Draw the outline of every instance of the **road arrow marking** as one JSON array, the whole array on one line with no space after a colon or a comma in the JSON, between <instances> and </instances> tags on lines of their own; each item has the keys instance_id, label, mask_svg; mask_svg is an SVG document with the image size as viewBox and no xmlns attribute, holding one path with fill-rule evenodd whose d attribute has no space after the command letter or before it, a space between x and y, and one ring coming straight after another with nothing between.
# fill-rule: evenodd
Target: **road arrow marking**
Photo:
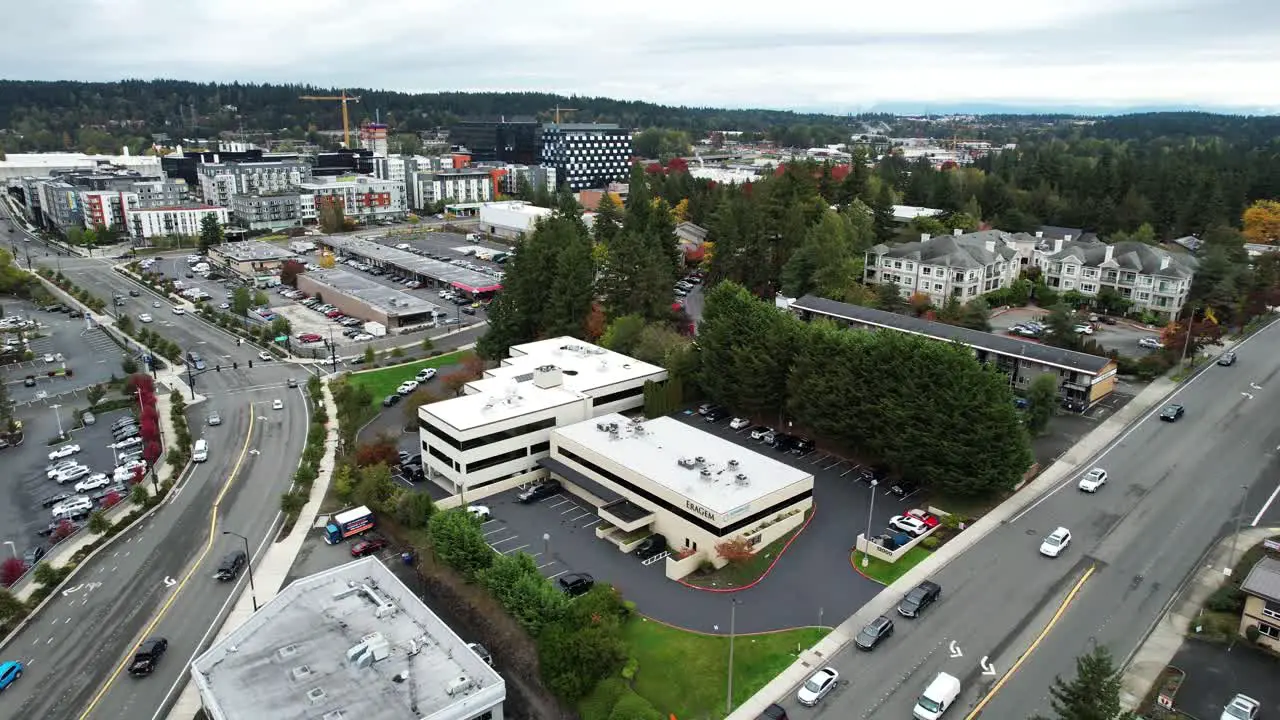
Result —
<instances>
[{"instance_id":1,"label":"road arrow marking","mask_svg":"<svg viewBox=\"0 0 1280 720\"><path fill-rule=\"evenodd\" d=\"M98 582L91 582L86 584L85 589L86 587L86 592L91 592L102 586L102 583Z\"/></svg>"},{"instance_id":2,"label":"road arrow marking","mask_svg":"<svg viewBox=\"0 0 1280 720\"><path fill-rule=\"evenodd\" d=\"M984 656L981 658L980 665L984 675L996 675L997 673L993 664L988 661L988 656Z\"/></svg>"},{"instance_id":3,"label":"road arrow marking","mask_svg":"<svg viewBox=\"0 0 1280 720\"><path fill-rule=\"evenodd\" d=\"M175 585L177 581L173 579L168 576L166 576L163 581L166 587L171 587Z\"/></svg>"},{"instance_id":4,"label":"road arrow marking","mask_svg":"<svg viewBox=\"0 0 1280 720\"><path fill-rule=\"evenodd\" d=\"M1263 387L1251 381L1250 385L1251 389L1256 390L1261 390L1264 388Z\"/></svg>"},{"instance_id":5,"label":"road arrow marking","mask_svg":"<svg viewBox=\"0 0 1280 720\"><path fill-rule=\"evenodd\" d=\"M951 641L949 646L950 652L950 657L955 658L959 658L964 655L955 640Z\"/></svg>"},{"instance_id":6,"label":"road arrow marking","mask_svg":"<svg viewBox=\"0 0 1280 720\"><path fill-rule=\"evenodd\" d=\"M1246 399L1251 400L1255 398L1252 394L1245 392L1241 392L1241 395L1245 397Z\"/></svg>"},{"instance_id":7,"label":"road arrow marking","mask_svg":"<svg viewBox=\"0 0 1280 720\"><path fill-rule=\"evenodd\" d=\"M83 585L81 584L61 591L64 597L74 593L82 589Z\"/></svg>"},{"instance_id":8,"label":"road arrow marking","mask_svg":"<svg viewBox=\"0 0 1280 720\"><path fill-rule=\"evenodd\" d=\"M260 454L258 450L256 449L251 449L249 452L250 455L258 455Z\"/></svg>"}]
</instances>

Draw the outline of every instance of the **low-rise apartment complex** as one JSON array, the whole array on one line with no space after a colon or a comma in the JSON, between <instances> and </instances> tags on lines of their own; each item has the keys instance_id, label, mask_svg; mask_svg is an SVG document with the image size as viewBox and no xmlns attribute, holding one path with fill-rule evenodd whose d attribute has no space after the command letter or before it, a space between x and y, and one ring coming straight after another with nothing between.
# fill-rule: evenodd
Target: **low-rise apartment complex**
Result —
<instances>
[{"instance_id":1,"label":"low-rise apartment complex","mask_svg":"<svg viewBox=\"0 0 1280 720\"><path fill-rule=\"evenodd\" d=\"M374 220L402 220L407 214L407 205L403 183L364 176L345 176L347 177L317 179L313 181L300 183L298 187L299 192L314 195L314 205L318 213L325 204L339 204L346 217L362 222Z\"/></svg>"},{"instance_id":2,"label":"low-rise apartment complex","mask_svg":"<svg viewBox=\"0 0 1280 720\"><path fill-rule=\"evenodd\" d=\"M964 234L959 231L949 236L933 237L923 233L921 240L894 246L880 244L873 247L866 254L864 280L869 283L895 283L904 297L920 294L928 296L934 305L943 306L952 298L964 303L997 289L1009 286L1019 273L1018 251L1014 240L1006 233L994 230Z\"/></svg>"},{"instance_id":3,"label":"low-rise apartment complex","mask_svg":"<svg viewBox=\"0 0 1280 720\"><path fill-rule=\"evenodd\" d=\"M1049 250L1037 253L1036 264L1041 268L1046 285L1062 292L1074 291L1091 298L1108 289L1129 302L1135 310L1152 313L1167 321L1177 316L1186 301L1198 262L1195 257L1134 241L1107 244L1097 239L1067 240L1053 239Z\"/></svg>"},{"instance_id":4,"label":"low-rise apartment complex","mask_svg":"<svg viewBox=\"0 0 1280 720\"><path fill-rule=\"evenodd\" d=\"M196 169L202 195L206 202L223 207L229 207L234 196L239 194L260 195L293 191L312 178L312 165L293 155L276 158L264 154L262 161L242 162L216 162L199 164Z\"/></svg>"}]
</instances>

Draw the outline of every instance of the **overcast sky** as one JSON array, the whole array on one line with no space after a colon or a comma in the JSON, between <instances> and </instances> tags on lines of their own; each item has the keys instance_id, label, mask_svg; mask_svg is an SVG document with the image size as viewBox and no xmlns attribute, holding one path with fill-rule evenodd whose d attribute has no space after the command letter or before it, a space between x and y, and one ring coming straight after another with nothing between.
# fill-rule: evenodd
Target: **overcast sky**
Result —
<instances>
[{"instance_id":1,"label":"overcast sky","mask_svg":"<svg viewBox=\"0 0 1280 720\"><path fill-rule=\"evenodd\" d=\"M293 82L412 91L534 90L704 106L824 109L843 113L902 101L936 106L969 102L1127 107L1153 105L1280 109L1280 0L902 0L895 2L838 1L648 0L640 2L585 0L36 0L17 5L4 15L8 29L0 46L0 76L11 79L108 81L128 77L223 81Z\"/></svg>"}]
</instances>

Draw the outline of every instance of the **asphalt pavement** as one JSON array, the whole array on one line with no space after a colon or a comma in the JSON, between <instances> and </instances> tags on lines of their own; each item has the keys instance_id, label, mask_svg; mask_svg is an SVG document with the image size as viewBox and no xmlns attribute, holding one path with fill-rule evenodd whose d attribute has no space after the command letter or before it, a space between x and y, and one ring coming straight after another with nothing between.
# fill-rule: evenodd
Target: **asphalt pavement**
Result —
<instances>
[{"instance_id":1,"label":"asphalt pavement","mask_svg":"<svg viewBox=\"0 0 1280 720\"><path fill-rule=\"evenodd\" d=\"M1186 406L1186 416L1176 424L1159 421L1160 406L1131 426L1089 464L1107 468L1111 480L1096 496L1077 491L1075 473L952 561L932 578L942 586L941 600L916 621L894 615L896 634L868 656L848 648L832 660L844 683L816 709L801 708L792 697L781 699L791 717L865 718L909 717L916 698L939 670L961 679L962 691L954 717L1023 718L1050 711L1046 694L1056 675L1072 676L1075 658L1098 644L1107 646L1118 659L1129 657L1213 539L1234 529L1238 514L1245 525L1275 497L1275 463L1280 451L1280 431L1271 420L1279 393L1280 326L1273 325L1237 348L1241 361L1232 367L1211 366L1176 392L1175 401ZM1073 542L1061 558L1046 558L1037 551L1042 539L1059 525L1072 530Z\"/></svg>"}]
</instances>

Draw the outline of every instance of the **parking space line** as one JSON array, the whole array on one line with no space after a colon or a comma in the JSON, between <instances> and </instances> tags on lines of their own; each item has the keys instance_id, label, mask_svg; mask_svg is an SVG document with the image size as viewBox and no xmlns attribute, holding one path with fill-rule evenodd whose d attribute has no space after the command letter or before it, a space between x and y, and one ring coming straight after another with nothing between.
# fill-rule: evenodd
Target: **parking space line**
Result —
<instances>
[{"instance_id":1,"label":"parking space line","mask_svg":"<svg viewBox=\"0 0 1280 720\"><path fill-rule=\"evenodd\" d=\"M574 512L580 512L581 508L574 503L570 508L566 510L561 512L561 516L567 514Z\"/></svg>"},{"instance_id":2,"label":"parking space line","mask_svg":"<svg viewBox=\"0 0 1280 720\"><path fill-rule=\"evenodd\" d=\"M589 528L599 523L602 520L597 516L593 521L581 527L585 528Z\"/></svg>"},{"instance_id":3,"label":"parking space line","mask_svg":"<svg viewBox=\"0 0 1280 720\"><path fill-rule=\"evenodd\" d=\"M505 554L514 553L519 551L530 546L530 544L525 544L520 546L502 551L504 555Z\"/></svg>"},{"instance_id":4,"label":"parking space line","mask_svg":"<svg viewBox=\"0 0 1280 720\"><path fill-rule=\"evenodd\" d=\"M813 464L817 464L825 460L830 456L826 453L819 453L818 457L810 462Z\"/></svg>"},{"instance_id":5,"label":"parking space line","mask_svg":"<svg viewBox=\"0 0 1280 720\"><path fill-rule=\"evenodd\" d=\"M495 534L506 531L505 526L504 526L484 533L484 537L488 537Z\"/></svg>"},{"instance_id":6,"label":"parking space line","mask_svg":"<svg viewBox=\"0 0 1280 720\"><path fill-rule=\"evenodd\" d=\"M518 538L518 535L514 535L507 538L490 543L491 547L495 545L500 544L514 540Z\"/></svg>"},{"instance_id":7,"label":"parking space line","mask_svg":"<svg viewBox=\"0 0 1280 720\"><path fill-rule=\"evenodd\" d=\"M541 570L557 563L554 560L552 561L542 565L537 566L537 569Z\"/></svg>"},{"instance_id":8,"label":"parking space line","mask_svg":"<svg viewBox=\"0 0 1280 720\"><path fill-rule=\"evenodd\" d=\"M556 503L550 505L550 507L555 508L559 507L571 501L570 499L561 497L560 502ZM559 497L561 496L556 496Z\"/></svg>"},{"instance_id":9,"label":"parking space line","mask_svg":"<svg viewBox=\"0 0 1280 720\"><path fill-rule=\"evenodd\" d=\"M548 576L548 579L554 579L568 572L567 570L563 570L555 574Z\"/></svg>"},{"instance_id":10,"label":"parking space line","mask_svg":"<svg viewBox=\"0 0 1280 720\"><path fill-rule=\"evenodd\" d=\"M861 467L862 466L853 463L849 469L842 473L840 477L844 477L848 475Z\"/></svg>"},{"instance_id":11,"label":"parking space line","mask_svg":"<svg viewBox=\"0 0 1280 720\"><path fill-rule=\"evenodd\" d=\"M586 517L590 517L593 513L588 512L577 516L570 519L571 522L576 522L581 519Z\"/></svg>"}]
</instances>

